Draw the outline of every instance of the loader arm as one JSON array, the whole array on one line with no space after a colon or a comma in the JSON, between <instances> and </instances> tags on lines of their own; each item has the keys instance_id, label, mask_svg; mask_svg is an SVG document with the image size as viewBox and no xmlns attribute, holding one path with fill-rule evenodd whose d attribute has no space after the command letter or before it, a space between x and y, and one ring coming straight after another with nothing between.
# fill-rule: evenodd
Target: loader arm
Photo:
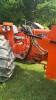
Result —
<instances>
[{"instance_id":1,"label":"loader arm","mask_svg":"<svg viewBox=\"0 0 56 100\"><path fill-rule=\"evenodd\" d=\"M37 61L39 56L41 57L39 59L41 60L39 61L44 60L45 61L46 60L47 61L46 70L46 77L49 79L56 79L56 25L52 26L51 30L47 31L48 30L44 30L44 33L42 29L40 34L40 30L36 30L30 31L32 30L28 27L23 27L23 29L24 33L31 37L32 39L32 44L33 44L30 54L28 56L28 61L32 55L32 59L31 60L35 59L34 58L34 56L35 56L37 60L35 61ZM31 54L34 53L35 53L35 55ZM38 35L35 35L36 33ZM36 52L35 50L36 48ZM35 34L34 33L35 31ZM41 58L42 56L42 59Z\"/></svg>"}]
</instances>

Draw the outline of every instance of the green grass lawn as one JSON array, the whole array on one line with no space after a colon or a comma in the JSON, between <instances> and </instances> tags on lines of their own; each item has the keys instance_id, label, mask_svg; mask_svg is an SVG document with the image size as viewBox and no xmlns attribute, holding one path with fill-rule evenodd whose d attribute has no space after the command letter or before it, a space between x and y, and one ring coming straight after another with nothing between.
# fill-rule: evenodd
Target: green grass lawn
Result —
<instances>
[{"instance_id":1,"label":"green grass lawn","mask_svg":"<svg viewBox=\"0 0 56 100\"><path fill-rule=\"evenodd\" d=\"M20 62L17 60L16 62L15 60L16 67L12 76L10 79L2 84L0 84L0 100L56 100L56 81L54 80L50 80L46 79L45 74L45 72L43 68L43 65L35 64L30 64L22 62Z\"/></svg>"}]
</instances>

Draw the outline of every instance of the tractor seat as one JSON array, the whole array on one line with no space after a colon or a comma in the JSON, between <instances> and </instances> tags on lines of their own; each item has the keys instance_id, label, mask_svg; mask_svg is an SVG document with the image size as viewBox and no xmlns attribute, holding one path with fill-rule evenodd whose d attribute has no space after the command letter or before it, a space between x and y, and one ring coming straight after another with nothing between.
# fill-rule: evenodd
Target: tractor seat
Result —
<instances>
[{"instance_id":1,"label":"tractor seat","mask_svg":"<svg viewBox=\"0 0 56 100\"><path fill-rule=\"evenodd\" d=\"M14 39L18 40L25 39L25 37L23 36L14 36Z\"/></svg>"}]
</instances>

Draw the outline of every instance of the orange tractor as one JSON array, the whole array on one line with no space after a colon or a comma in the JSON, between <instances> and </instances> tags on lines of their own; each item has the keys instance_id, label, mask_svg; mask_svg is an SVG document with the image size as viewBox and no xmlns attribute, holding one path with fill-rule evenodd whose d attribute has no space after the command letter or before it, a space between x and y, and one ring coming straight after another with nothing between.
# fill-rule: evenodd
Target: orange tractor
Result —
<instances>
[{"instance_id":1,"label":"orange tractor","mask_svg":"<svg viewBox=\"0 0 56 100\"><path fill-rule=\"evenodd\" d=\"M37 25L39 24L35 23L30 26L23 26L22 28L18 28L14 25L13 24L13 23L4 22L3 25L0 25L0 82L4 82L5 81L9 78L10 78L13 72L15 67L14 62L15 57L16 57L22 60L32 61L36 62L41 63L41 61L46 61L47 63L48 64L44 64L44 68L46 69L46 77L49 79L56 79L56 25L53 25L51 28L51 30L44 29L43 27Z\"/></svg>"}]
</instances>

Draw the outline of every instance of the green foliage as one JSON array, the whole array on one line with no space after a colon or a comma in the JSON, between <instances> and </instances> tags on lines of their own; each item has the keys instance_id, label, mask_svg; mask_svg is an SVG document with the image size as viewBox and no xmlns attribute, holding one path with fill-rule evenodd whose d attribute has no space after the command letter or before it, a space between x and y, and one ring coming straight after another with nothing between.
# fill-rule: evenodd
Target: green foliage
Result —
<instances>
[{"instance_id":1,"label":"green foliage","mask_svg":"<svg viewBox=\"0 0 56 100\"><path fill-rule=\"evenodd\" d=\"M47 2L37 5L37 10L38 8L37 14L38 12L38 16L37 20L39 20L43 25L44 23L48 26L49 25L56 24L56 3L51 1L50 1L48 2Z\"/></svg>"},{"instance_id":2,"label":"green foliage","mask_svg":"<svg viewBox=\"0 0 56 100\"><path fill-rule=\"evenodd\" d=\"M0 20L0 22L7 21L11 21L15 23L16 24L18 24L22 19L23 18L24 18L23 12L22 12L24 5L22 0L9 0L5 1L5 0L1 2L0 0L0 4L2 4L0 12L1 12L1 16L0 16L2 20Z\"/></svg>"},{"instance_id":3,"label":"green foliage","mask_svg":"<svg viewBox=\"0 0 56 100\"><path fill-rule=\"evenodd\" d=\"M43 65L37 64L30 64L23 62L16 61L16 63L15 61L16 67L13 75L9 80L2 84L0 84L0 100L56 100L56 87L55 89L56 85L56 81L52 80L47 80L45 76L45 72L43 68Z\"/></svg>"},{"instance_id":4,"label":"green foliage","mask_svg":"<svg viewBox=\"0 0 56 100\"><path fill-rule=\"evenodd\" d=\"M45 26L51 26L52 24L56 24L56 0L0 0L0 23L2 23L4 21L10 21L14 22L14 24L18 25L24 23L25 19L28 21L32 21L33 22L34 21L39 22L39 23L44 25Z\"/></svg>"}]
</instances>

